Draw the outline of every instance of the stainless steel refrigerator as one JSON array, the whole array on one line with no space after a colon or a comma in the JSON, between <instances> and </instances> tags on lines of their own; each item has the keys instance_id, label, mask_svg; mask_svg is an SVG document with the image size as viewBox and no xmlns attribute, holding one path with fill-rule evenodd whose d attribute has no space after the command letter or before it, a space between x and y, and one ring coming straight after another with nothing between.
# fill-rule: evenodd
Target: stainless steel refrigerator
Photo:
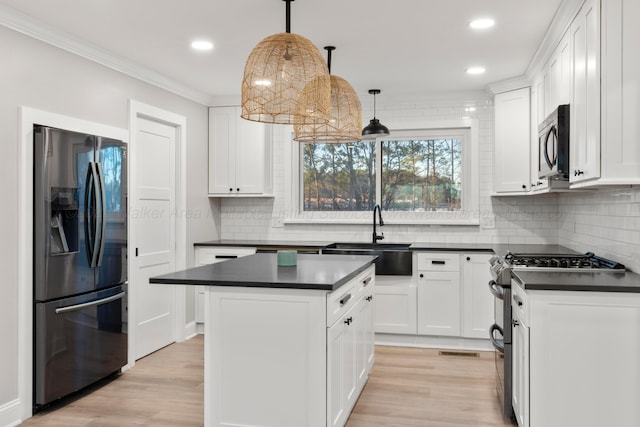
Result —
<instances>
[{"instance_id":1,"label":"stainless steel refrigerator","mask_svg":"<svg viewBox=\"0 0 640 427\"><path fill-rule=\"evenodd\" d=\"M127 363L127 146L122 141L36 125L34 129L34 231L33 235L34 329L34 410L66 396L116 372Z\"/></svg>"}]
</instances>

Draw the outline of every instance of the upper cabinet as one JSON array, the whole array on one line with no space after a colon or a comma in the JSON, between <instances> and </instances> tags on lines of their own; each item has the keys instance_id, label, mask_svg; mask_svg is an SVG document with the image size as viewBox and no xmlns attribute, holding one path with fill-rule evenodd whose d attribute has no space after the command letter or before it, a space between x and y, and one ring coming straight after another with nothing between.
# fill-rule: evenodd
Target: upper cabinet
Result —
<instances>
[{"instance_id":1,"label":"upper cabinet","mask_svg":"<svg viewBox=\"0 0 640 427\"><path fill-rule=\"evenodd\" d=\"M524 193L530 189L530 141L531 137L530 128L530 89L527 87L506 92L496 94L494 98L495 112L494 157L494 192L499 193Z\"/></svg>"},{"instance_id":2,"label":"upper cabinet","mask_svg":"<svg viewBox=\"0 0 640 427\"><path fill-rule=\"evenodd\" d=\"M603 0L601 18L602 61L601 70L602 85L601 92L602 109L601 122L602 147L600 155L600 164L601 170L600 179L596 180L595 185L640 185L640 57L637 46L640 39L640 0Z\"/></svg>"},{"instance_id":3,"label":"upper cabinet","mask_svg":"<svg viewBox=\"0 0 640 427\"><path fill-rule=\"evenodd\" d=\"M570 118L570 180L571 184L600 178L600 154L601 148L600 123L600 37L599 0L587 0L578 14L573 21L570 28L570 34L572 57L572 74L573 88Z\"/></svg>"},{"instance_id":4,"label":"upper cabinet","mask_svg":"<svg viewBox=\"0 0 640 427\"><path fill-rule=\"evenodd\" d=\"M210 107L209 112L209 197L236 197L243 196L256 197L263 196L267 197L272 196L272 145L270 132L271 128L265 124L241 119L240 114L240 107Z\"/></svg>"}]
</instances>

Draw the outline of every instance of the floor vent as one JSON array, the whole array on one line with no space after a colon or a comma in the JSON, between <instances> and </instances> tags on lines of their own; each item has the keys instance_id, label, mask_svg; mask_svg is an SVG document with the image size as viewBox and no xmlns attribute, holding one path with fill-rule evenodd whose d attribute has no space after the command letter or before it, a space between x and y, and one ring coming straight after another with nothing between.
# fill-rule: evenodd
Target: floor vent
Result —
<instances>
[{"instance_id":1,"label":"floor vent","mask_svg":"<svg viewBox=\"0 0 640 427\"><path fill-rule=\"evenodd\" d=\"M480 356L481 355L477 352L459 351L439 351L439 355L442 356L449 356L468 357L472 357L479 358Z\"/></svg>"}]
</instances>

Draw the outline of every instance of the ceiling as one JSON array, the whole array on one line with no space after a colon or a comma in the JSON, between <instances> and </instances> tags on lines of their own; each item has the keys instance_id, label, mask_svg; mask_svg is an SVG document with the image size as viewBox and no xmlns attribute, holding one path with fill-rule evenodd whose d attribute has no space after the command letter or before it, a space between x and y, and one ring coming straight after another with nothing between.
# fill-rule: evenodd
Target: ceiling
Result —
<instances>
[{"instance_id":1,"label":"ceiling","mask_svg":"<svg viewBox=\"0 0 640 427\"><path fill-rule=\"evenodd\" d=\"M337 46L332 56L332 73L348 80L358 93L364 105L369 88L383 89L377 103L415 99L458 91L484 90L487 84L524 74L562 0L296 0L291 5L291 31L309 38L326 56L323 45ZM151 70L163 78L189 89L201 102L219 97L238 97L245 60L254 46L266 36L285 31L285 3L280 0L82 0L0 0L1 11L13 13L43 29L125 63L133 65L142 73ZM469 29L468 22L479 17L491 17L497 22L493 28L481 31ZM198 37L214 42L214 49L206 53L193 51L189 44ZM486 67L485 75L468 76L464 70L475 65Z\"/></svg>"}]
</instances>

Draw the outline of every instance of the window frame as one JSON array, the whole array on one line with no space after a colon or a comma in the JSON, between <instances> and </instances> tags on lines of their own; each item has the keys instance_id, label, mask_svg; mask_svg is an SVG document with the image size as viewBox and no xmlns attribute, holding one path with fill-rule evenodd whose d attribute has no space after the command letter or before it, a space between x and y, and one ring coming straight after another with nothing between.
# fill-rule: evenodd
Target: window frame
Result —
<instances>
[{"instance_id":1,"label":"window frame","mask_svg":"<svg viewBox=\"0 0 640 427\"><path fill-rule=\"evenodd\" d=\"M480 225L479 204L479 134L477 118L461 120L424 123L413 126L406 125L392 130L389 136L375 138L377 154L381 155L381 140L433 139L434 137L464 134L461 151L463 172L461 210L453 212L447 211L422 212L408 211L383 211L385 224L407 225L414 224L437 225ZM330 224L367 224L371 222L371 211L303 211L302 191L303 187L303 152L300 148L300 144L294 140L291 133L285 142L285 157L287 161L284 168L291 173L285 173L285 216L282 222L293 224L307 223ZM376 200L380 202L382 189L381 185L382 175L379 157L376 162L375 188Z\"/></svg>"}]
</instances>

